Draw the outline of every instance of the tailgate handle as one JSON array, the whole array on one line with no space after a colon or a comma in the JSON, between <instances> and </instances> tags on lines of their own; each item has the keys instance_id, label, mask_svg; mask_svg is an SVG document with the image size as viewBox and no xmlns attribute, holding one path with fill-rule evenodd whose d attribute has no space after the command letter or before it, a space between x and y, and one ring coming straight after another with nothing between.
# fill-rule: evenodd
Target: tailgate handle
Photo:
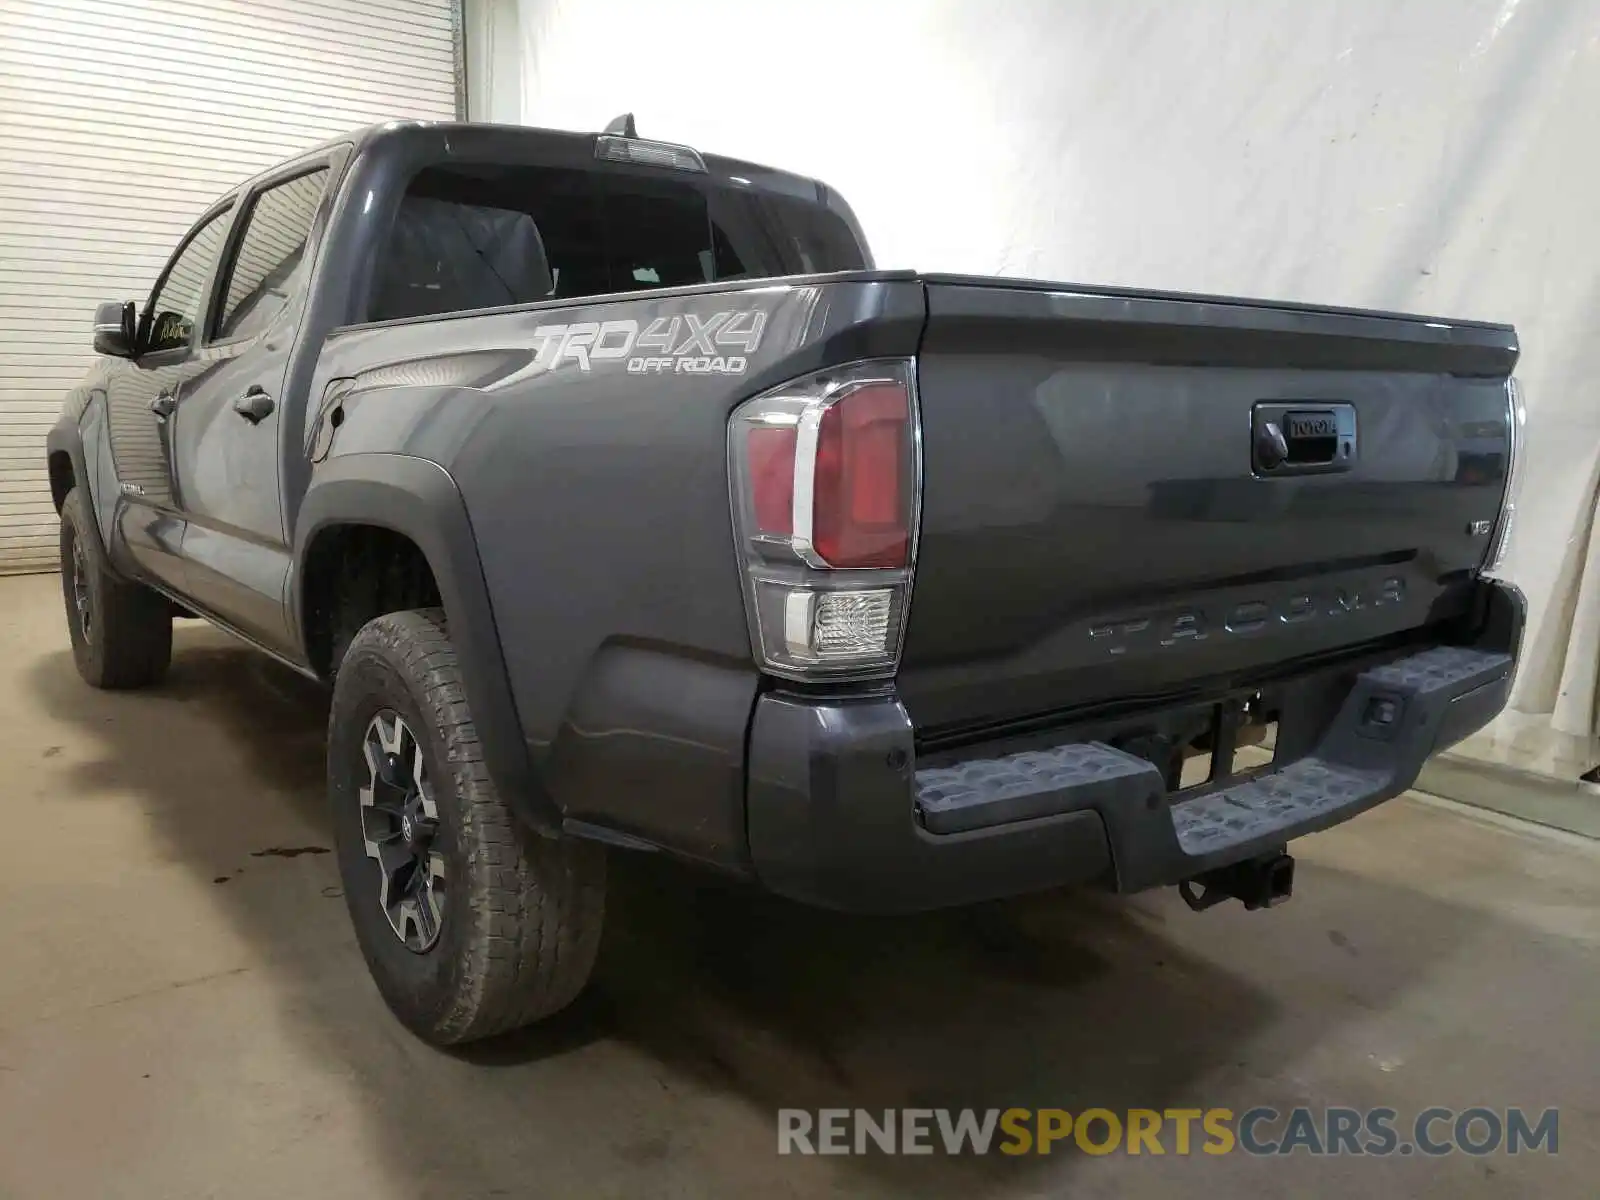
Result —
<instances>
[{"instance_id":1,"label":"tailgate handle","mask_svg":"<svg viewBox=\"0 0 1600 1200\"><path fill-rule=\"evenodd\" d=\"M1302 473L1319 473L1349 470L1356 462L1358 449L1354 406L1308 402L1261 402L1255 405L1252 422L1252 467L1258 475L1284 475Z\"/></svg>"}]
</instances>

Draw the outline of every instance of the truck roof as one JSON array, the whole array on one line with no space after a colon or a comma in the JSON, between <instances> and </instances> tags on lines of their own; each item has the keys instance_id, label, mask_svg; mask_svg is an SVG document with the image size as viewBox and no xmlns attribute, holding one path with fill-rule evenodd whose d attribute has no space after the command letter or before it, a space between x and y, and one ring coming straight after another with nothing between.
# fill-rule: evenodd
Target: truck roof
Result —
<instances>
[{"instance_id":1,"label":"truck roof","mask_svg":"<svg viewBox=\"0 0 1600 1200\"><path fill-rule=\"evenodd\" d=\"M514 159L534 146L565 143L575 150L591 147L602 133L494 123L405 119L375 123L329 139L283 160L287 162L337 146L349 146L356 154L381 154L415 147L441 137L447 149L467 152L468 157L482 159L503 156ZM712 178L734 178L763 190L779 192L815 201L824 197L826 188L820 181L744 160L706 153L695 148ZM640 135L638 141L671 141ZM281 163L260 174L265 175L277 170Z\"/></svg>"}]
</instances>

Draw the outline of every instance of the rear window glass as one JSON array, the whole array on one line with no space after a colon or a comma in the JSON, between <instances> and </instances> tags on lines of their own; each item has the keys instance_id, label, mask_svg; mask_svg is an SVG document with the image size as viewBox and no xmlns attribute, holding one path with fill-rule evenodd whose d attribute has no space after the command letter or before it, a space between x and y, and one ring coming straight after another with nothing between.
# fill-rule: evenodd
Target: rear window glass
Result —
<instances>
[{"instance_id":1,"label":"rear window glass","mask_svg":"<svg viewBox=\"0 0 1600 1200\"><path fill-rule=\"evenodd\" d=\"M384 320L498 306L721 281L863 268L866 262L848 226L832 211L796 198L723 185L704 179L660 178L617 172L495 165L428 169L410 185L378 259L368 307L368 320Z\"/></svg>"}]
</instances>

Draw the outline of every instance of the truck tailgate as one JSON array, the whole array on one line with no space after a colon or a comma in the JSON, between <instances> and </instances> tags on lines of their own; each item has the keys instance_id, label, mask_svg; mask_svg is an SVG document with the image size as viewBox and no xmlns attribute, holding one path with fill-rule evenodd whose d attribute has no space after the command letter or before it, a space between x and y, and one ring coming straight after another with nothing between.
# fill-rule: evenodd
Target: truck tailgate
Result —
<instances>
[{"instance_id":1,"label":"truck tailgate","mask_svg":"<svg viewBox=\"0 0 1600 1200\"><path fill-rule=\"evenodd\" d=\"M1455 614L1486 551L1506 481L1510 436L1506 382L1518 355L1509 327L1209 298L1085 290L1055 285L928 276L928 321L917 364L924 469L920 541L899 689L920 735L930 736L1134 698L1161 699L1241 683L1285 663L1395 636Z\"/></svg>"}]
</instances>

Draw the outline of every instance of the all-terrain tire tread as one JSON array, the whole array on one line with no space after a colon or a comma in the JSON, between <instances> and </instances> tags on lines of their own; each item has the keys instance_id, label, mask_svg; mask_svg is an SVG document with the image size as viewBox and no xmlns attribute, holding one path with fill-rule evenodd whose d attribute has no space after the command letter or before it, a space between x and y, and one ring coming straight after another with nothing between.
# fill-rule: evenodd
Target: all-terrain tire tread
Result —
<instances>
[{"instance_id":1,"label":"all-terrain tire tread","mask_svg":"<svg viewBox=\"0 0 1600 1200\"><path fill-rule=\"evenodd\" d=\"M587 842L543 837L526 826L507 805L490 779L442 609L395 612L370 621L351 643L351 654L376 638L397 652L406 674L416 683L454 776L461 850L467 861L466 890L472 929L463 941L464 955L455 1000L428 1035L445 1044L474 1040L530 1024L567 1006L579 995L593 968L604 918L605 864L603 848Z\"/></svg>"}]
</instances>

